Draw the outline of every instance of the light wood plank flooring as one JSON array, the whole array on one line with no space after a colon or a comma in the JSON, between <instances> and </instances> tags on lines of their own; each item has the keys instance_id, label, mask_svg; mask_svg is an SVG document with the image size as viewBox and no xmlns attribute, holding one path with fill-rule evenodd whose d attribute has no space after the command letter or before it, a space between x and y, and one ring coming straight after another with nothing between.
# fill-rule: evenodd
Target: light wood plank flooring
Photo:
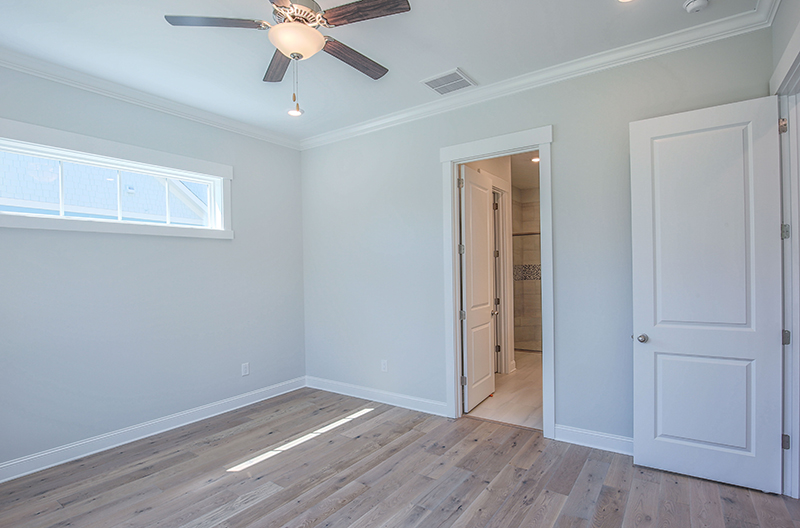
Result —
<instances>
[{"instance_id":1,"label":"light wood plank flooring","mask_svg":"<svg viewBox=\"0 0 800 528\"><path fill-rule=\"evenodd\" d=\"M69 526L91 528L124 527L431 527L641 527L800 528L800 501L633 466L630 457L544 439L539 432L468 418L452 420L310 389L301 390L0 485L0 526L17 528ZM278 453L236 474L226 470L258 455L273 452ZM332 428L325 427L368 407L372 411Z\"/></svg>"},{"instance_id":2,"label":"light wood plank flooring","mask_svg":"<svg viewBox=\"0 0 800 528\"><path fill-rule=\"evenodd\" d=\"M515 351L516 370L508 374L495 374L495 380L496 386L495 393L471 411L470 416L543 430L542 389L542 352L531 352Z\"/></svg>"}]
</instances>

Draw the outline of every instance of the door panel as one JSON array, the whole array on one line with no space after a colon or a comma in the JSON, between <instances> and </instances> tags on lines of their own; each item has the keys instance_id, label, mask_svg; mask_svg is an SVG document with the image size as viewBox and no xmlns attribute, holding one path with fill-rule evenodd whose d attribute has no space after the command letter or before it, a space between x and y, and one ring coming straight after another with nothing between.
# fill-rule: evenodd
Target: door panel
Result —
<instances>
[{"instance_id":1,"label":"door panel","mask_svg":"<svg viewBox=\"0 0 800 528\"><path fill-rule=\"evenodd\" d=\"M465 183L461 195L464 214L462 240L465 246L464 261L464 309L466 313L464 340L464 376L468 379L464 389L465 413L469 411L494 392L493 335L492 313L494 294L493 247L493 191L491 178L463 165L460 172Z\"/></svg>"},{"instance_id":2,"label":"door panel","mask_svg":"<svg viewBox=\"0 0 800 528\"><path fill-rule=\"evenodd\" d=\"M688 132L653 140L653 180L655 204L654 219L656 257L657 319L658 324L747 325L749 312L748 275L752 269L748 247L751 234L747 220L752 214L747 191L752 184L744 146L749 142L749 128L739 124L721 129Z\"/></svg>"},{"instance_id":3,"label":"door panel","mask_svg":"<svg viewBox=\"0 0 800 528\"><path fill-rule=\"evenodd\" d=\"M631 169L634 335L648 335L646 342L634 341L634 463L773 492L781 491L782 307L781 292L780 183L777 98L767 98L631 123Z\"/></svg>"},{"instance_id":4,"label":"door panel","mask_svg":"<svg viewBox=\"0 0 800 528\"><path fill-rule=\"evenodd\" d=\"M734 449L752 451L751 435L753 431L751 402L753 379L753 362L739 359L727 359L679 354L656 353L656 437L684 442L714 449ZM673 387L685 387L680 391L672 390Z\"/></svg>"}]
</instances>

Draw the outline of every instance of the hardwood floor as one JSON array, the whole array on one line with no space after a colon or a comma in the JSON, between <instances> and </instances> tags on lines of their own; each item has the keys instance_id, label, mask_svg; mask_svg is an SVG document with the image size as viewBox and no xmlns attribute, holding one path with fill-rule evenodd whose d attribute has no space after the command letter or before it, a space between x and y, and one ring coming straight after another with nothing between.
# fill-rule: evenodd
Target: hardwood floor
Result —
<instances>
[{"instance_id":1,"label":"hardwood floor","mask_svg":"<svg viewBox=\"0 0 800 528\"><path fill-rule=\"evenodd\" d=\"M21 478L0 485L0 526L13 528L70 526L92 528L123 527L415 527L643 527L800 528L800 501L633 466L630 457L544 439L540 432L467 418L452 420L311 389L303 389L254 405ZM265 452L276 454L237 473L227 470ZM374 410L353 419L354 413L369 408Z\"/></svg>"},{"instance_id":2,"label":"hardwood floor","mask_svg":"<svg viewBox=\"0 0 800 528\"><path fill-rule=\"evenodd\" d=\"M495 374L495 380L496 386L495 393L481 403L471 412L470 416L543 430L542 391L542 352L530 352L516 351L515 358L517 369L509 374Z\"/></svg>"}]
</instances>

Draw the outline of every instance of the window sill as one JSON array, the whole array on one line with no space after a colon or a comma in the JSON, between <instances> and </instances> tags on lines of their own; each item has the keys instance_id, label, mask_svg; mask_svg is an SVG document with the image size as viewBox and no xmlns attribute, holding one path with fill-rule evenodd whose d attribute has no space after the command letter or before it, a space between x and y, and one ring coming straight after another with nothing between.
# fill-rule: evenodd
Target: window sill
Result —
<instances>
[{"instance_id":1,"label":"window sill","mask_svg":"<svg viewBox=\"0 0 800 528\"><path fill-rule=\"evenodd\" d=\"M0 228L14 228L105 233L183 237L214 239L234 239L234 232L230 230L221 230L191 227L181 227L166 225L157 225L111 222L73 218L53 217L55 218L9 214L0 214Z\"/></svg>"}]
</instances>

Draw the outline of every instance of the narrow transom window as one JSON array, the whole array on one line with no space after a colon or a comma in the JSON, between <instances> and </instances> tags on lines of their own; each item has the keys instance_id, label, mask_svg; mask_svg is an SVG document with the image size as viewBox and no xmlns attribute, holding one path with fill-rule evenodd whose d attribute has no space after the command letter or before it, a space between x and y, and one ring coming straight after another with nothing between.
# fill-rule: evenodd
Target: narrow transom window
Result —
<instances>
[{"instance_id":1,"label":"narrow transom window","mask_svg":"<svg viewBox=\"0 0 800 528\"><path fill-rule=\"evenodd\" d=\"M223 178L170 168L4 139L0 139L0 214L32 216L131 224L142 224L223 230Z\"/></svg>"}]
</instances>

